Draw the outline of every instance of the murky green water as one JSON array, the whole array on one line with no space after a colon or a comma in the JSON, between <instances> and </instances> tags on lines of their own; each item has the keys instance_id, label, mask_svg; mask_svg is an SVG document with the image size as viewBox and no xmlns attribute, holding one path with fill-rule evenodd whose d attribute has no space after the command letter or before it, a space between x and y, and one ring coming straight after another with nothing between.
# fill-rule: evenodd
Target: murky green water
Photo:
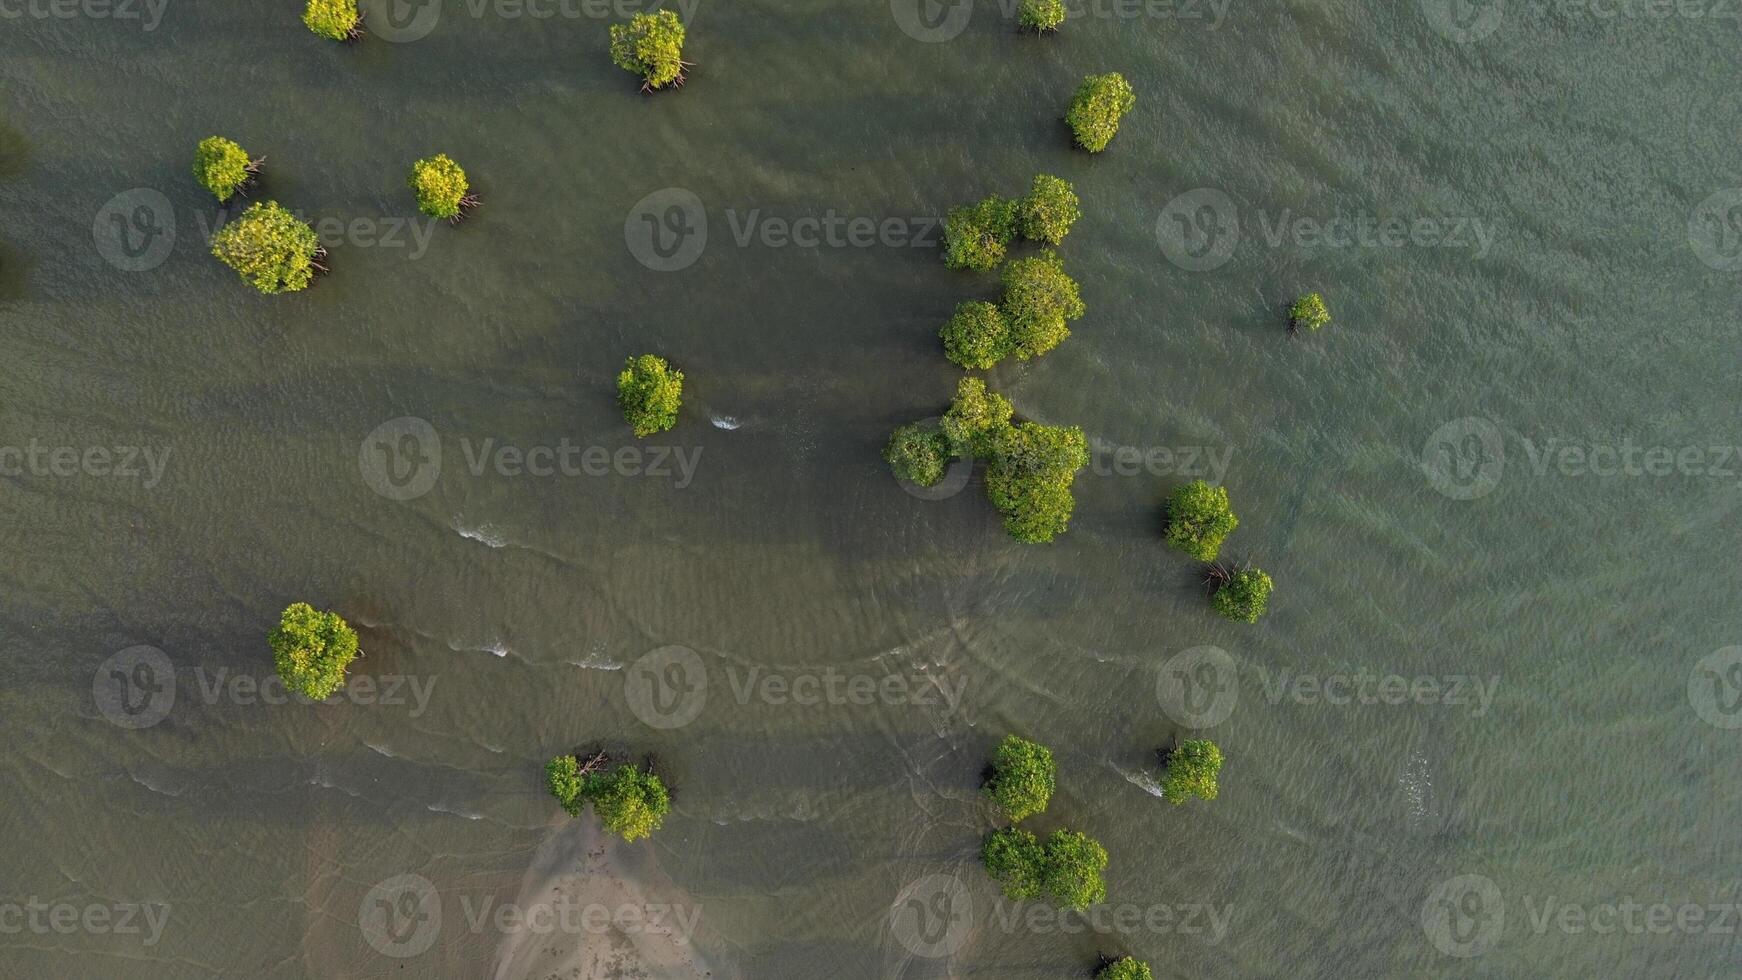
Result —
<instances>
[{"instance_id":1,"label":"murky green water","mask_svg":"<svg viewBox=\"0 0 1742 980\"><path fill-rule=\"evenodd\" d=\"M582 8L444 4L432 21L407 8L358 47L322 44L298 24L298 4L178 1L133 9L0 2L0 650L5 656L0 972L19 977L490 977L524 935L478 911L522 896L543 852L578 835L542 793L542 760L583 743L654 756L676 790L674 813L631 871L698 921L692 944L718 977L1082 977L1100 952L1141 955L1164 977L1717 976L1735 971L1737 785L1739 483L1738 344L1738 21L1721 7L1305 2L1091 6L1054 38L1019 37L1000 9L780 0L692 7L689 85L649 99L606 58L605 20ZM1055 353L990 374L1026 417L1083 427L1097 447L1069 535L1047 548L1010 543L979 484L937 501L906 494L877 457L893 425L942 412L956 379L934 336L956 301L996 295L996 279L945 271L932 244L936 215L989 192L1020 193L1037 171L1073 180L1086 214L1060 250L1090 310ZM976 791L991 745L1012 730L1050 742L1062 765L1059 794L1035 827L1084 829L1106 844L1111 908L1086 926L999 904L976 853L993 820ZM323 223L333 274L295 297L255 297L204 251L219 216L186 173L195 142L224 133L268 160L263 195ZM1277 577L1272 615L1253 628L1212 619L1190 565L1159 542L1158 503L1196 475L1227 483L1243 521L1229 548ZM337 609L363 633L351 697L326 706L261 703L266 630L289 601ZM626 355L668 355L689 378L680 427L638 444L616 415L611 380ZM1073 153L1059 118L1080 76L1117 68L1140 97L1108 153ZM1219 800L1174 809L1154 794L1154 749L1194 732L1218 739L1228 757ZM466 165L485 207L459 228L414 221L405 168L439 149ZM1324 290L1337 321L1316 337L1286 340L1279 309L1308 289ZM620 942L621 935L555 930L549 946ZM1669 912L1599 931L1626 902Z\"/></svg>"}]
</instances>

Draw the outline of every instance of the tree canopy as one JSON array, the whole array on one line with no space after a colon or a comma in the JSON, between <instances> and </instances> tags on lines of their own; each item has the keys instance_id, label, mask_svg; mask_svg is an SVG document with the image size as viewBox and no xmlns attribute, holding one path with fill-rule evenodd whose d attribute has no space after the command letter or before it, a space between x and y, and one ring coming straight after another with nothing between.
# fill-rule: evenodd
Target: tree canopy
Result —
<instances>
[{"instance_id":1,"label":"tree canopy","mask_svg":"<svg viewBox=\"0 0 1742 980\"><path fill-rule=\"evenodd\" d=\"M1164 536L1170 545L1201 561L1212 562L1216 560L1223 542L1238 526L1239 522L1232 510L1227 489L1198 479L1175 490L1168 506L1168 520Z\"/></svg>"},{"instance_id":2,"label":"tree canopy","mask_svg":"<svg viewBox=\"0 0 1742 980\"><path fill-rule=\"evenodd\" d=\"M995 305L982 301L969 301L959 304L951 318L940 332L946 355L951 361L966 369L989 370L1012 351L1012 343L1006 319Z\"/></svg>"},{"instance_id":3,"label":"tree canopy","mask_svg":"<svg viewBox=\"0 0 1742 980\"><path fill-rule=\"evenodd\" d=\"M1106 887L1102 875L1109 858L1100 844L1082 833L1068 830L1054 831L1043 845L1031 832L1015 827L998 829L987 836L981 854L987 871L1000 886L1006 897L1018 900L1048 895L1059 907L1081 909L1106 899Z\"/></svg>"},{"instance_id":4,"label":"tree canopy","mask_svg":"<svg viewBox=\"0 0 1742 980\"><path fill-rule=\"evenodd\" d=\"M573 754L556 756L545 767L548 790L570 816L579 816L588 802L592 804L605 829L631 842L649 835L660 828L670 809L669 794L661 779L650 770L645 771L632 764L620 766L609 772L586 772ZM606 761L601 753L588 768Z\"/></svg>"},{"instance_id":5,"label":"tree canopy","mask_svg":"<svg viewBox=\"0 0 1742 980\"><path fill-rule=\"evenodd\" d=\"M1291 306L1289 316L1289 327L1292 332L1302 329L1316 331L1331 322L1331 315L1321 294L1315 292L1302 297Z\"/></svg>"},{"instance_id":6,"label":"tree canopy","mask_svg":"<svg viewBox=\"0 0 1742 980\"><path fill-rule=\"evenodd\" d=\"M452 219L459 216L468 197L469 181L463 169L444 153L414 162L407 184L415 191L420 211L431 218Z\"/></svg>"},{"instance_id":7,"label":"tree canopy","mask_svg":"<svg viewBox=\"0 0 1742 980\"><path fill-rule=\"evenodd\" d=\"M1084 315L1085 309L1076 283L1064 270L1062 262L1052 250L1044 250L1039 255L1011 261L1003 271L1004 298L1002 312L1009 327L1012 352L1021 360L1027 360L1050 351L1070 335L1067 323Z\"/></svg>"},{"instance_id":8,"label":"tree canopy","mask_svg":"<svg viewBox=\"0 0 1742 980\"><path fill-rule=\"evenodd\" d=\"M969 269L977 271L989 271L997 267L1003 260L1007 246L1017 231L1019 202L993 195L974 204L953 208L946 217L944 232L945 266L951 269Z\"/></svg>"},{"instance_id":9,"label":"tree canopy","mask_svg":"<svg viewBox=\"0 0 1742 980\"><path fill-rule=\"evenodd\" d=\"M289 690L315 700L324 700L344 684L346 669L358 654L358 636L336 613L318 611L308 604L299 602L291 605L283 611L279 625L269 633L268 641L273 653L276 671Z\"/></svg>"},{"instance_id":10,"label":"tree canopy","mask_svg":"<svg viewBox=\"0 0 1742 980\"><path fill-rule=\"evenodd\" d=\"M1127 956L1104 965L1096 974L1094 980L1153 980L1153 975L1150 968L1147 964L1132 957Z\"/></svg>"},{"instance_id":11,"label":"tree canopy","mask_svg":"<svg viewBox=\"0 0 1742 980\"><path fill-rule=\"evenodd\" d=\"M1076 93L1067 112L1066 121L1073 130L1077 143L1090 152L1099 152L1105 149L1117 132L1122 117L1135 106L1135 95L1130 85L1119 72L1086 76Z\"/></svg>"},{"instance_id":12,"label":"tree canopy","mask_svg":"<svg viewBox=\"0 0 1742 980\"><path fill-rule=\"evenodd\" d=\"M227 223L211 237L211 252L262 293L273 294L297 291L306 288L319 267L317 260L325 252L311 227L275 202L256 202L235 219Z\"/></svg>"},{"instance_id":13,"label":"tree canopy","mask_svg":"<svg viewBox=\"0 0 1742 980\"><path fill-rule=\"evenodd\" d=\"M1054 245L1059 245L1081 215L1080 201L1069 182L1056 176L1040 174L1034 177L1029 194L1022 201L1020 207L1021 234L1028 239Z\"/></svg>"},{"instance_id":14,"label":"tree canopy","mask_svg":"<svg viewBox=\"0 0 1742 980\"><path fill-rule=\"evenodd\" d=\"M1212 607L1221 615L1228 619L1249 624L1256 623L1266 612L1269 598L1274 588L1272 578L1260 569L1245 568L1230 574L1217 588L1211 597Z\"/></svg>"},{"instance_id":15,"label":"tree canopy","mask_svg":"<svg viewBox=\"0 0 1742 980\"><path fill-rule=\"evenodd\" d=\"M634 765L624 765L610 773L586 777L584 794L592 803L605 829L629 842L646 837L659 828L670 809L669 794L661 779L650 771L644 772Z\"/></svg>"},{"instance_id":16,"label":"tree canopy","mask_svg":"<svg viewBox=\"0 0 1742 980\"><path fill-rule=\"evenodd\" d=\"M1223 764L1223 756L1217 744L1210 740L1185 740L1168 755L1166 777L1162 787L1165 799L1178 806L1194 796L1206 800L1214 800L1218 794L1218 773Z\"/></svg>"},{"instance_id":17,"label":"tree canopy","mask_svg":"<svg viewBox=\"0 0 1742 980\"><path fill-rule=\"evenodd\" d=\"M982 457L991 455L994 434L1009 426L1014 412L1012 404L1002 396L990 390L982 380L974 377L960 378L954 400L940 422L941 429L950 440L955 454Z\"/></svg>"},{"instance_id":18,"label":"tree canopy","mask_svg":"<svg viewBox=\"0 0 1742 980\"><path fill-rule=\"evenodd\" d=\"M898 428L892 434L884 450L884 458L898 477L923 487L932 487L943 479L952 454L950 440L938 429L918 423L913 423Z\"/></svg>"},{"instance_id":19,"label":"tree canopy","mask_svg":"<svg viewBox=\"0 0 1742 980\"><path fill-rule=\"evenodd\" d=\"M1019 22L1022 27L1040 32L1055 30L1066 20L1066 10L1063 0L1022 0L1019 12Z\"/></svg>"},{"instance_id":20,"label":"tree canopy","mask_svg":"<svg viewBox=\"0 0 1742 980\"><path fill-rule=\"evenodd\" d=\"M209 136L198 144L193 171L199 183L222 203L227 201L250 180L255 165L243 148L232 140L218 136Z\"/></svg>"},{"instance_id":21,"label":"tree canopy","mask_svg":"<svg viewBox=\"0 0 1742 980\"><path fill-rule=\"evenodd\" d=\"M684 377L681 371L671 369L663 358L648 353L629 358L624 369L618 376L618 402L636 437L647 437L670 429L676 424L681 403L681 396Z\"/></svg>"},{"instance_id":22,"label":"tree canopy","mask_svg":"<svg viewBox=\"0 0 1742 980\"><path fill-rule=\"evenodd\" d=\"M1005 737L996 750L992 766L993 771L984 788L1010 821L1017 822L1045 810L1055 787L1057 769L1050 749L1013 734Z\"/></svg>"},{"instance_id":23,"label":"tree canopy","mask_svg":"<svg viewBox=\"0 0 1742 980\"><path fill-rule=\"evenodd\" d=\"M987 470L986 482L989 499L1004 515L1005 529L1015 538L1026 543L1047 543L1066 531L1075 505L1071 490L1077 471L1088 464L1087 440L1081 429L1024 422L1000 430L993 439L992 457Z\"/></svg>"},{"instance_id":24,"label":"tree canopy","mask_svg":"<svg viewBox=\"0 0 1742 980\"><path fill-rule=\"evenodd\" d=\"M610 53L614 64L643 78L645 90L659 89L674 83L682 84L686 63L681 56L687 30L678 15L672 10L660 10L654 13L636 13L628 24L610 25Z\"/></svg>"},{"instance_id":25,"label":"tree canopy","mask_svg":"<svg viewBox=\"0 0 1742 980\"><path fill-rule=\"evenodd\" d=\"M358 10L357 0L307 0L303 20L304 24L317 35L336 41L347 41L359 36L361 16Z\"/></svg>"}]
</instances>

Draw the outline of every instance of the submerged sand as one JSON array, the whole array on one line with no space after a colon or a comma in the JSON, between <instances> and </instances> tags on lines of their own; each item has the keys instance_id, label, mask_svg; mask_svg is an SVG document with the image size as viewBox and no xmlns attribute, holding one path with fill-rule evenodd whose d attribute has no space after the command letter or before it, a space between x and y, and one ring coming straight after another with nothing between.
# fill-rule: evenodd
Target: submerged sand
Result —
<instances>
[{"instance_id":1,"label":"submerged sand","mask_svg":"<svg viewBox=\"0 0 1742 980\"><path fill-rule=\"evenodd\" d=\"M518 901L522 909L539 909L557 928L509 934L499 946L491 976L496 980L730 980L697 952L693 940L702 926L703 906L660 870L651 840L627 843L604 833L591 814L573 820L563 819L540 846L524 878Z\"/></svg>"}]
</instances>

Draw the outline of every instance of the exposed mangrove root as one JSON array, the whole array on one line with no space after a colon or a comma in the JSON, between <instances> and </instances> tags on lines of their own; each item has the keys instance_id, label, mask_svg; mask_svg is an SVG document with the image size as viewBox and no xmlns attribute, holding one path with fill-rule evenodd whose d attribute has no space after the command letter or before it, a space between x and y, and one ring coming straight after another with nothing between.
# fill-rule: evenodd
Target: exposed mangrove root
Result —
<instances>
[{"instance_id":1,"label":"exposed mangrove root","mask_svg":"<svg viewBox=\"0 0 1742 980\"><path fill-rule=\"evenodd\" d=\"M475 194L466 194L458 203L459 211L449 219L450 223L458 225L471 211L481 207L481 201Z\"/></svg>"}]
</instances>

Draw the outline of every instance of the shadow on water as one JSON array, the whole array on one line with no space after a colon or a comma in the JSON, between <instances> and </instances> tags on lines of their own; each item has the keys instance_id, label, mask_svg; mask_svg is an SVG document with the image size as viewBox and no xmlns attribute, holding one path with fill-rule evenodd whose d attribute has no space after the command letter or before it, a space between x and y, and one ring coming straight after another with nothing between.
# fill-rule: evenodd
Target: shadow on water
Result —
<instances>
[{"instance_id":1,"label":"shadow on water","mask_svg":"<svg viewBox=\"0 0 1742 980\"><path fill-rule=\"evenodd\" d=\"M30 151L30 146L23 136L4 122L0 120L0 180L9 180L22 175L27 168Z\"/></svg>"},{"instance_id":2,"label":"shadow on water","mask_svg":"<svg viewBox=\"0 0 1742 980\"><path fill-rule=\"evenodd\" d=\"M25 254L0 242L0 302L16 301L24 297L27 283L32 262Z\"/></svg>"}]
</instances>

